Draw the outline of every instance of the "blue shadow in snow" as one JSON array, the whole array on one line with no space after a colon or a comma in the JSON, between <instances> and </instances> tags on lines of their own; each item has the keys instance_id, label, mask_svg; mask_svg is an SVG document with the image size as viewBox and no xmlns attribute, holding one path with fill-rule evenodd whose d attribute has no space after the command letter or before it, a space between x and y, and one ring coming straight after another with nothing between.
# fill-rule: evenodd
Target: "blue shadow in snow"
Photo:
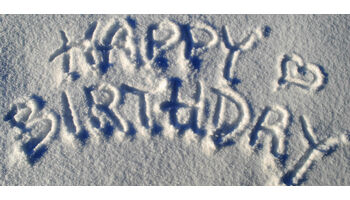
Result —
<instances>
[{"instance_id":1,"label":"blue shadow in snow","mask_svg":"<svg viewBox=\"0 0 350 200\"><path fill-rule=\"evenodd\" d=\"M172 124L175 128L179 130L178 133L179 136L182 136L185 131L189 129L190 129L196 134L202 137L204 137L206 133L205 131L197 127L198 119L197 121L198 110L197 108L191 107L183 103L178 102L178 98L179 88L182 87L182 80L176 77L174 77L169 80L170 82L170 86L169 86L172 91L171 94L170 101L162 102L160 106L161 110L164 112L169 112L169 116L170 124ZM182 124L178 121L177 116L177 111L181 108L186 109L184 108L190 109L190 118L188 123L184 124Z\"/></svg>"},{"instance_id":2,"label":"blue shadow in snow","mask_svg":"<svg viewBox=\"0 0 350 200\"><path fill-rule=\"evenodd\" d=\"M31 166L33 166L36 162L42 158L47 151L48 149L46 145L42 145L38 150L37 148L34 152L35 147L43 140L39 138L32 138L30 141L24 144L23 144L22 148L27 157L27 159Z\"/></svg>"}]
</instances>

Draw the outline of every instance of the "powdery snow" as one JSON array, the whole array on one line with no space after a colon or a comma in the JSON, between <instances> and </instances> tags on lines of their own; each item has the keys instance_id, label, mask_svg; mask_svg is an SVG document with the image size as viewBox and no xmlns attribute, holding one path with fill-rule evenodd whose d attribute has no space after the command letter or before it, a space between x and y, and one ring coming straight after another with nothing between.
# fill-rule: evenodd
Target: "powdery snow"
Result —
<instances>
[{"instance_id":1,"label":"powdery snow","mask_svg":"<svg viewBox=\"0 0 350 200\"><path fill-rule=\"evenodd\" d=\"M350 185L350 142L349 71L350 18L346 15L108 15L1 15L0 20L0 61L1 88L0 110L1 116L0 131L0 185Z\"/></svg>"}]
</instances>

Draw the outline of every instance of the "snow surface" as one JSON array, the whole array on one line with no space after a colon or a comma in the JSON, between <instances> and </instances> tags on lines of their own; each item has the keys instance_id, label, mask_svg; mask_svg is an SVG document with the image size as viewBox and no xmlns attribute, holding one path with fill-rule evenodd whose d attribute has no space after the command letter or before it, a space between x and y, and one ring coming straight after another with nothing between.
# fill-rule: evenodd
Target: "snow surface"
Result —
<instances>
[{"instance_id":1,"label":"snow surface","mask_svg":"<svg viewBox=\"0 0 350 200\"><path fill-rule=\"evenodd\" d=\"M108 15L0 15L0 94L0 148L0 185L350 185L350 136L349 77L350 17L345 15Z\"/></svg>"}]
</instances>

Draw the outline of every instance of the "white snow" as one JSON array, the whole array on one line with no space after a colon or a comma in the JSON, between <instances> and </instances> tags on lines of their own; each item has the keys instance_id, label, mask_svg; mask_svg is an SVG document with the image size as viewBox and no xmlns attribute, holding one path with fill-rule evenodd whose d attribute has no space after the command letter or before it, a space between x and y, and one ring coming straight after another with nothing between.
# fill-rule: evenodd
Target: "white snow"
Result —
<instances>
[{"instance_id":1,"label":"white snow","mask_svg":"<svg viewBox=\"0 0 350 200\"><path fill-rule=\"evenodd\" d=\"M348 15L0 15L0 148L0 185L350 185L350 123L349 69L350 19Z\"/></svg>"}]
</instances>

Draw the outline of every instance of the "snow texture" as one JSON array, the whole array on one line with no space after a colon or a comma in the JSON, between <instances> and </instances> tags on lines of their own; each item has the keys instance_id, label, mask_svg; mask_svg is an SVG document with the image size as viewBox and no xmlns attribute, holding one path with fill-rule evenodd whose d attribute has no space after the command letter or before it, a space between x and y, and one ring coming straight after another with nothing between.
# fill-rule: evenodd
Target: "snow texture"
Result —
<instances>
[{"instance_id":1,"label":"snow texture","mask_svg":"<svg viewBox=\"0 0 350 200\"><path fill-rule=\"evenodd\" d=\"M72 15L0 15L0 148L0 185L350 185L350 95L350 61L349 57L350 39L350 17L345 15Z\"/></svg>"}]
</instances>

